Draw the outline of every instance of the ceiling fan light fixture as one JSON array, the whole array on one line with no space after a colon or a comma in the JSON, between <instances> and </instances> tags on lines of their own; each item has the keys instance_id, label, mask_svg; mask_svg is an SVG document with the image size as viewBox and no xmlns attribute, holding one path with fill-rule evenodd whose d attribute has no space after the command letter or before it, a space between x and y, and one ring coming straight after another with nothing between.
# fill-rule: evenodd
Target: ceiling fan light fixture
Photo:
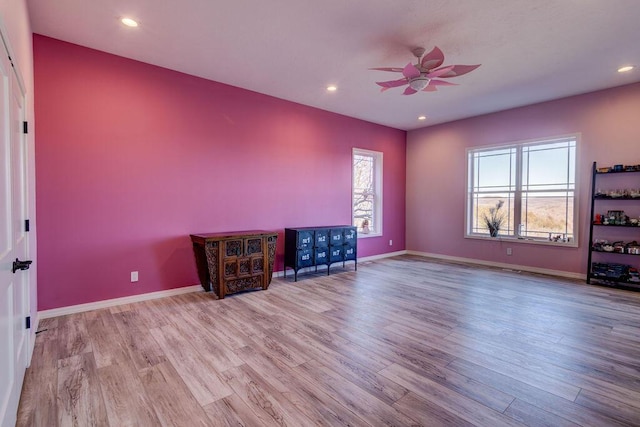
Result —
<instances>
[{"instance_id":1,"label":"ceiling fan light fixture","mask_svg":"<svg viewBox=\"0 0 640 427\"><path fill-rule=\"evenodd\" d=\"M419 77L412 78L409 82L409 86L413 89L417 91L420 91L427 87L431 79L423 76L419 76Z\"/></svg>"}]
</instances>

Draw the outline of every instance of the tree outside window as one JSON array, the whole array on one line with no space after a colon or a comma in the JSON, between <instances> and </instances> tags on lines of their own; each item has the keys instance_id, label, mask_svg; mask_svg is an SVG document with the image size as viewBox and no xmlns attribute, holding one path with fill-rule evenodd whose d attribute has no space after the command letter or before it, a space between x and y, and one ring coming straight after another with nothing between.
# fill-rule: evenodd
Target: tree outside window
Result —
<instances>
[{"instance_id":1,"label":"tree outside window","mask_svg":"<svg viewBox=\"0 0 640 427\"><path fill-rule=\"evenodd\" d=\"M382 233L382 217L381 213L382 195L382 153L373 151L358 149L354 148L353 153L352 171L353 173L352 192L353 208L352 212L353 224L358 228L358 232L362 235L373 234L377 235Z\"/></svg>"}]
</instances>

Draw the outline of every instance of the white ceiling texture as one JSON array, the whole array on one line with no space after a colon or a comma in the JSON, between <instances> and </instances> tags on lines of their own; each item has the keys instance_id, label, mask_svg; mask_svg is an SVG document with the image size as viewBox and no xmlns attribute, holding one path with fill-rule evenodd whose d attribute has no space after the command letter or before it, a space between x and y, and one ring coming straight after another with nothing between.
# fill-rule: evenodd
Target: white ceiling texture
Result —
<instances>
[{"instance_id":1,"label":"white ceiling texture","mask_svg":"<svg viewBox=\"0 0 640 427\"><path fill-rule=\"evenodd\" d=\"M640 81L640 0L268 0L28 0L33 32L95 49L325 110L392 127L407 130ZM445 64L483 64L476 71L447 80L459 86L439 87L437 92L419 92L413 95L402 95L403 88L394 88L381 93L375 82L400 78L401 74L368 70L373 67L402 67L415 60L410 50L420 45L429 51L436 45L445 53ZM119 20L126 16L139 20L139 28L127 28ZM617 68L628 64L637 65L630 73L618 73ZM325 88L334 83L339 89L331 94ZM417 121L419 115L427 115L427 120Z\"/></svg>"}]
</instances>

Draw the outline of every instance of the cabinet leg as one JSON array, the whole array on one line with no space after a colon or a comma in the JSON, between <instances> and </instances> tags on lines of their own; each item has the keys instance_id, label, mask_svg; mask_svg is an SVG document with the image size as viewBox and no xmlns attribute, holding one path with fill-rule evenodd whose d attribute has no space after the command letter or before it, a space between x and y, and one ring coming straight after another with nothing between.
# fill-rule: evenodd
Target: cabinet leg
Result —
<instances>
[{"instance_id":1,"label":"cabinet leg","mask_svg":"<svg viewBox=\"0 0 640 427\"><path fill-rule=\"evenodd\" d=\"M297 282L297 274L298 270L295 270L294 268L294 282Z\"/></svg>"}]
</instances>

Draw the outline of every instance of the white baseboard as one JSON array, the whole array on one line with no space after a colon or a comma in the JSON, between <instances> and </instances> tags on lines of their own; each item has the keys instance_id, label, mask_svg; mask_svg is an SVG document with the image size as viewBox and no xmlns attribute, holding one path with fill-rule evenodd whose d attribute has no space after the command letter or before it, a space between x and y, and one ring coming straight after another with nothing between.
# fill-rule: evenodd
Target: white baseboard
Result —
<instances>
[{"instance_id":1,"label":"white baseboard","mask_svg":"<svg viewBox=\"0 0 640 427\"><path fill-rule=\"evenodd\" d=\"M37 314L38 320L50 318L65 315L78 313L125 304L133 303L143 301L204 290L200 285L193 285L185 287L130 296L64 307L40 311ZM376 260L406 254L406 250L358 258L358 263L363 262ZM284 271L278 271L273 273L273 277L284 277ZM315 267L299 269L299 273L313 271ZM347 261L347 267L351 262Z\"/></svg>"},{"instance_id":2,"label":"white baseboard","mask_svg":"<svg viewBox=\"0 0 640 427\"><path fill-rule=\"evenodd\" d=\"M203 290L202 285L194 285L185 287L148 293L118 298L105 300L82 304L40 311L38 313L39 319L43 319L88 311L120 305L161 298Z\"/></svg>"},{"instance_id":3,"label":"white baseboard","mask_svg":"<svg viewBox=\"0 0 640 427\"><path fill-rule=\"evenodd\" d=\"M474 264L512 270L519 270L534 273L543 274L567 278L573 279L586 280L586 275L579 273L548 269L528 266L496 262L460 257L431 253L422 252L409 250L405 252L409 255L413 255L444 260Z\"/></svg>"},{"instance_id":4,"label":"white baseboard","mask_svg":"<svg viewBox=\"0 0 640 427\"><path fill-rule=\"evenodd\" d=\"M364 262L377 260L392 257L403 255L409 253L405 250L401 250L403 251L398 251L387 253L369 256L367 257L363 257L358 259L359 262Z\"/></svg>"}]
</instances>

